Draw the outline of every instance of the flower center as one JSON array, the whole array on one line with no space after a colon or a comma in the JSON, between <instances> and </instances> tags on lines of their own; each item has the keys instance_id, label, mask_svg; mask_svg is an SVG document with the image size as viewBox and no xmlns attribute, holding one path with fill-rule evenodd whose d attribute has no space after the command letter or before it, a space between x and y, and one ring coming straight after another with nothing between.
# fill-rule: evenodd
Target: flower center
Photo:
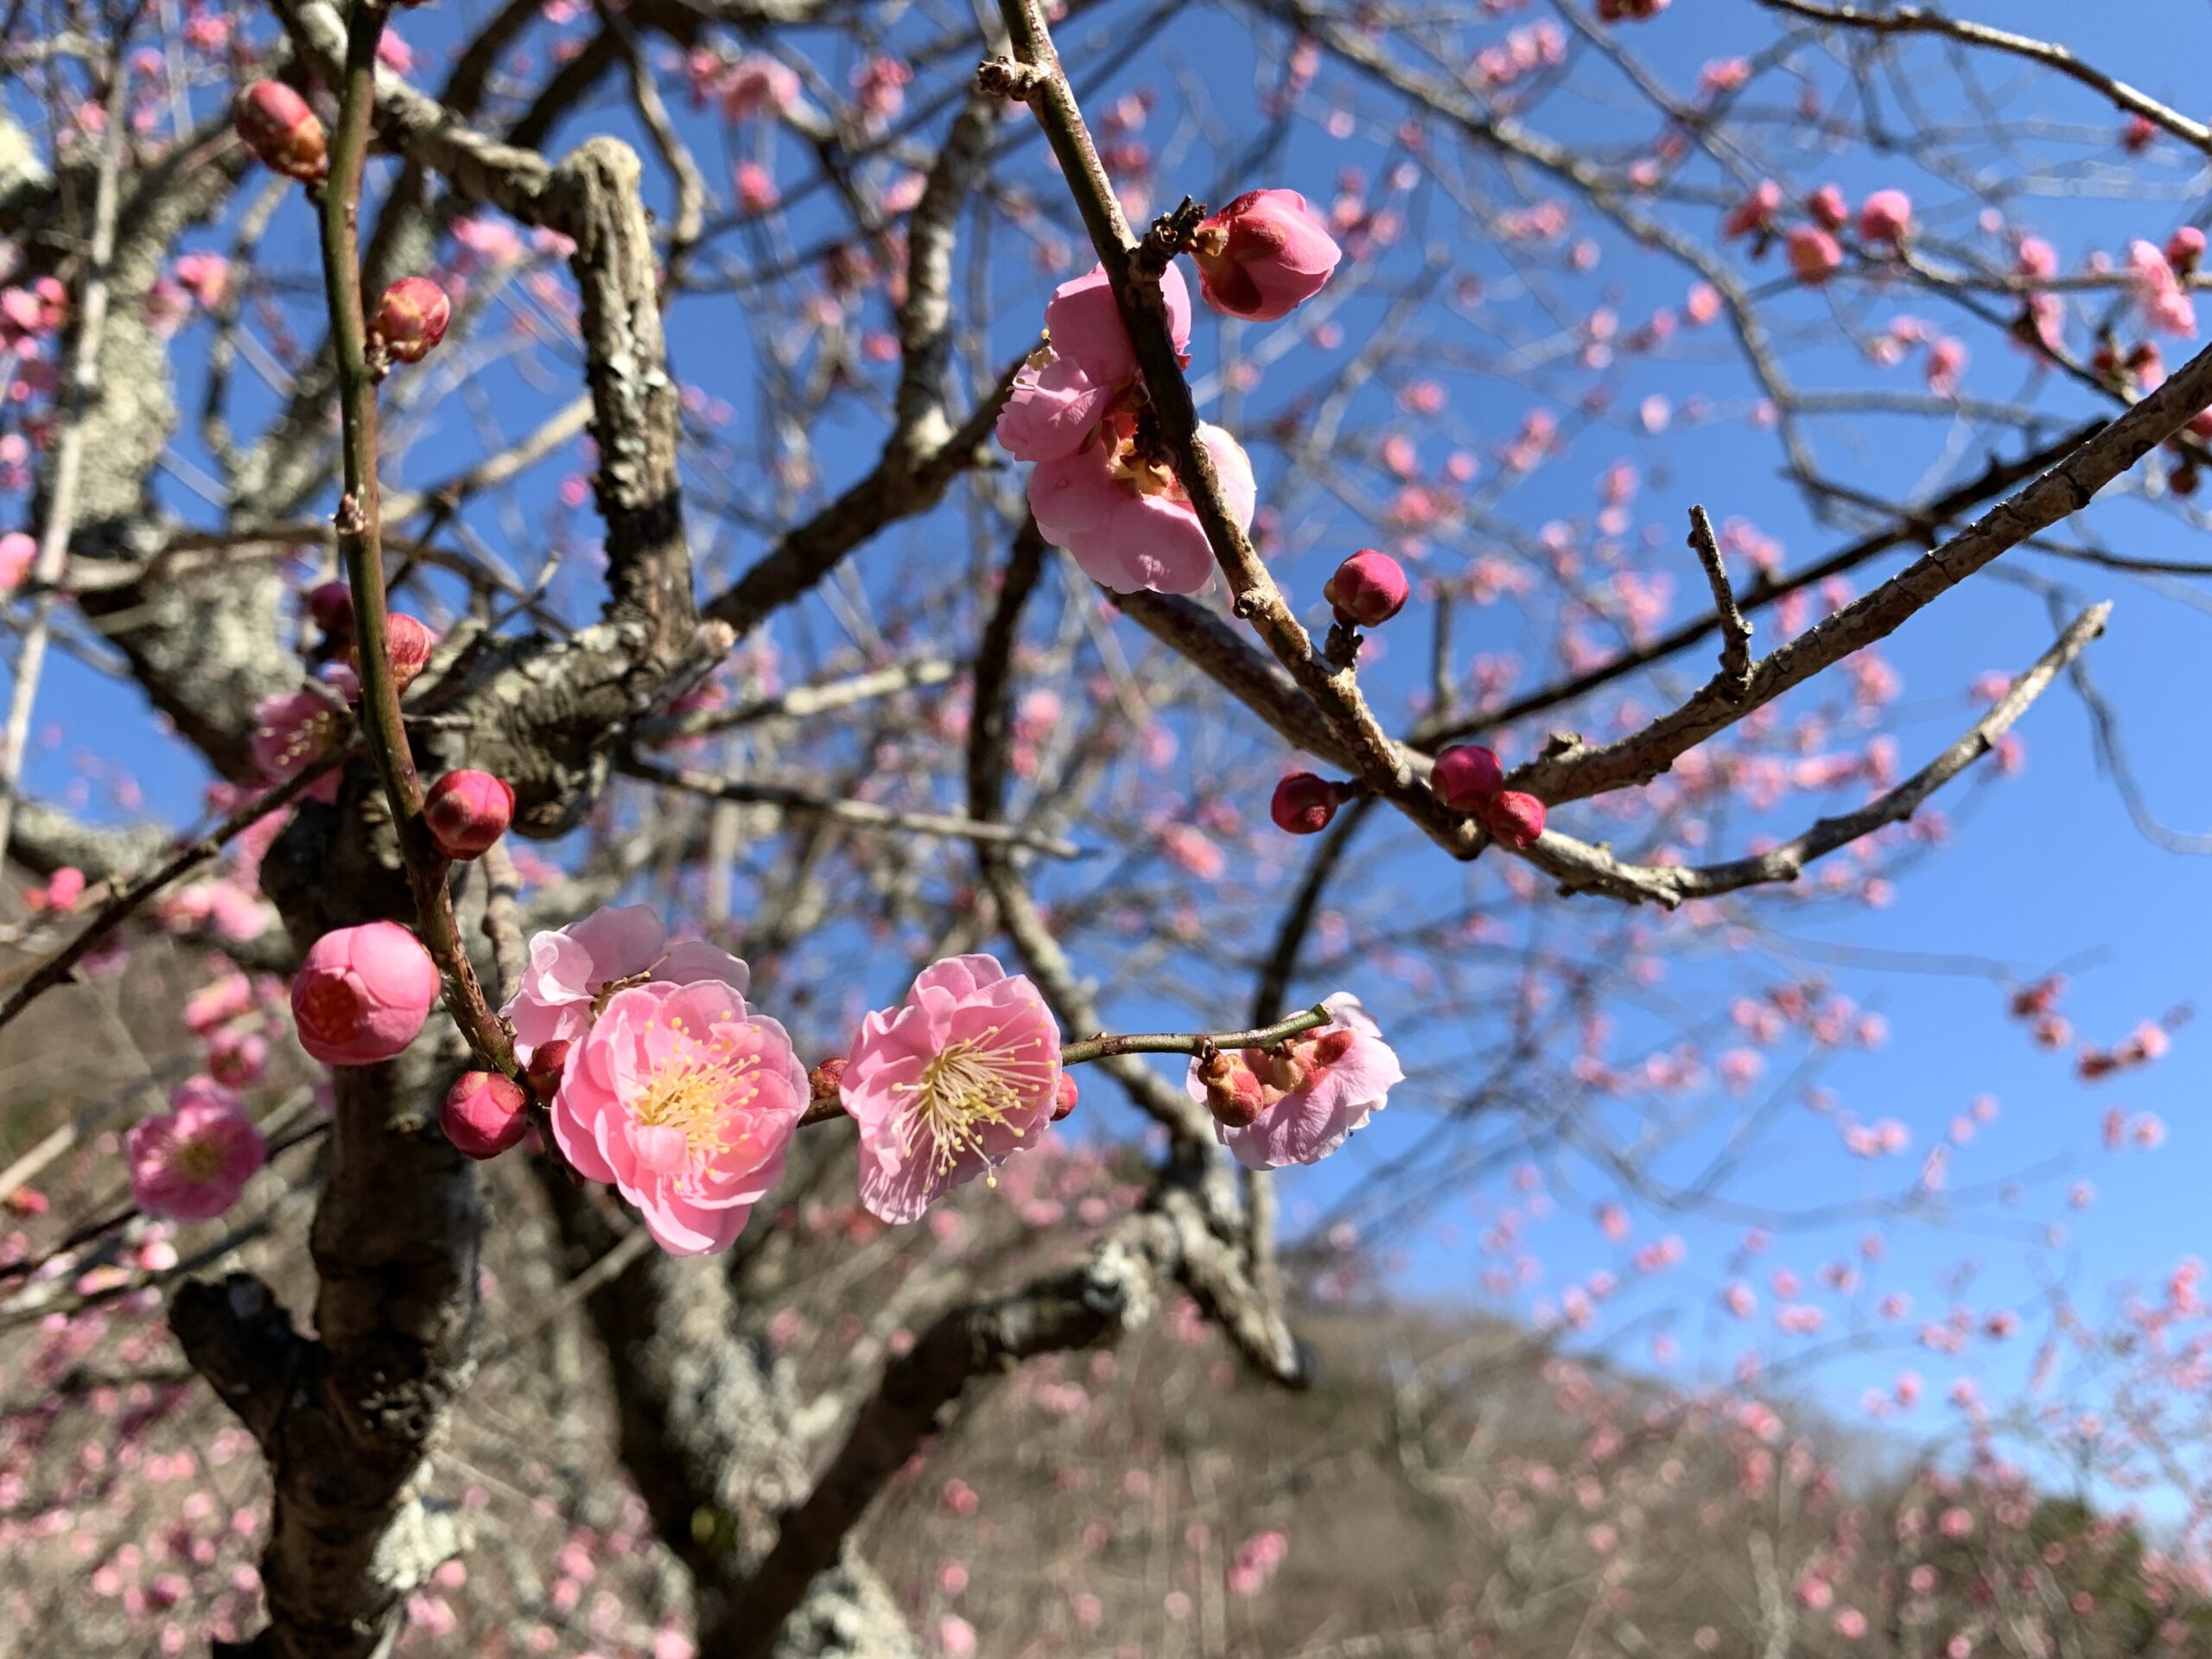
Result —
<instances>
[{"instance_id":1,"label":"flower center","mask_svg":"<svg viewBox=\"0 0 2212 1659\"><path fill-rule=\"evenodd\" d=\"M660 1061L645 1091L631 1107L635 1124L648 1133L639 1140L657 1151L677 1153L677 1136L682 1138L676 1171L657 1168L657 1173L689 1174L752 1138L749 1128L729 1139L733 1116L758 1095L758 1084L747 1075L759 1070L758 1055L734 1053L729 1038L719 1035L704 1043L684 1030L680 1016L669 1021L677 1046Z\"/></svg>"},{"instance_id":2,"label":"flower center","mask_svg":"<svg viewBox=\"0 0 2212 1659\"><path fill-rule=\"evenodd\" d=\"M209 1182L219 1177L223 1171L224 1160L220 1148L207 1140L194 1139L185 1141L176 1152L176 1167L186 1179L195 1183Z\"/></svg>"},{"instance_id":3,"label":"flower center","mask_svg":"<svg viewBox=\"0 0 2212 1659\"><path fill-rule=\"evenodd\" d=\"M957 1040L931 1058L918 1084L895 1085L911 1095L903 1118L905 1154L911 1159L925 1138L934 1149L936 1173L945 1174L969 1152L988 1156L983 1138L985 1129L1000 1125L1018 1137L1025 1129L1010 1122L1011 1115L1043 1087L1050 1074L1049 1062L1036 1053L1043 1046L1034 1036L1019 1044L992 1047L1000 1028L993 1026L979 1038ZM987 1184L995 1185L995 1174L987 1174Z\"/></svg>"},{"instance_id":4,"label":"flower center","mask_svg":"<svg viewBox=\"0 0 2212 1659\"><path fill-rule=\"evenodd\" d=\"M333 977L312 981L300 993L296 1012L304 1024L318 1037L328 1042L346 1042L358 1034L363 1023L363 1009L353 987L342 978Z\"/></svg>"}]
</instances>

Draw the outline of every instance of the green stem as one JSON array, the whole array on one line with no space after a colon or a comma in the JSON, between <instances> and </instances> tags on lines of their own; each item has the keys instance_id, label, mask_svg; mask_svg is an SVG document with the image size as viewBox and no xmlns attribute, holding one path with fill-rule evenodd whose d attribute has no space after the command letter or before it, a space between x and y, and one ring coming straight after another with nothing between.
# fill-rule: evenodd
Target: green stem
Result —
<instances>
[{"instance_id":1,"label":"green stem","mask_svg":"<svg viewBox=\"0 0 2212 1659\"><path fill-rule=\"evenodd\" d=\"M1122 1054L1177 1053L1199 1057L1210 1050L1273 1049L1296 1036L1330 1023L1334 1016L1325 1007L1318 1005L1269 1026L1249 1031L1212 1033L1137 1033L1101 1036L1063 1046L1061 1057L1064 1067Z\"/></svg>"},{"instance_id":2,"label":"green stem","mask_svg":"<svg viewBox=\"0 0 2212 1659\"><path fill-rule=\"evenodd\" d=\"M423 817L423 791L409 743L390 656L378 499L377 382L369 365L359 250L359 213L372 113L378 48L387 16L386 7L357 0L350 22L340 108L321 203L321 242L341 414L344 492L335 523L353 604L353 626L361 683L361 717L365 741L383 782L425 944L442 972L448 1009L476 1052L506 1074L518 1071L511 1038L488 1004L467 955L446 880L450 865L434 847Z\"/></svg>"}]
</instances>

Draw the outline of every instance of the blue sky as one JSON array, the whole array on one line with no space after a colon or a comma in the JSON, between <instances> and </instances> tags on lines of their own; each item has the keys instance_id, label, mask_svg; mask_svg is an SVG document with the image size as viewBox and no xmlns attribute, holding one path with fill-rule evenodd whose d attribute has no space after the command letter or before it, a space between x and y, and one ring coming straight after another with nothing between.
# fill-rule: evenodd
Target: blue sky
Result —
<instances>
[{"instance_id":1,"label":"blue sky","mask_svg":"<svg viewBox=\"0 0 2212 1659\"><path fill-rule=\"evenodd\" d=\"M2024 976L2074 962L2067 1012L2086 1040L2118 1041L2140 1019L2203 1001L2212 863L2162 851L2140 837L2096 766L2084 712L2063 688L2046 696L2025 719L2026 771L1984 792L1942 853L1904 874L1886 910L1822 906L1789 919L1787 932L1835 958L1834 980L1889 1022L1885 1047L1841 1056L1824 1079L1861 1118L1896 1116L1911 1129L1916 1159L1976 1094L1995 1094L2003 1116L1952 1164L1959 1186L2062 1160L2068 1174L1994 1217L1893 1228L1883 1280L1911 1289L1921 1313L1938 1312L1932 1279L1967 1256L1982 1263L1975 1306L2024 1305L2041 1275L2060 1278L2100 1308L2107 1287L2163 1272L2205 1241L2198 1192L2209 1154L2199 1030L2184 1027L2164 1061L2094 1087L2075 1080L2068 1056L2037 1051L2003 1014L2003 990L1981 974L1916 970L1930 956L1986 959ZM2018 562L2117 607L2091 658L2162 818L2184 831L2212 824L2212 782L2200 765L2202 696L2188 667L2212 651L2212 615L2143 582L2024 555ZM1516 523L1589 513L1592 480L1617 457L1644 470L1635 516L1675 549L1691 501L1758 521L1802 564L1849 537L1814 524L1781 478L1773 441L1732 416L1656 442L1611 426L1593 430L1511 499ZM1974 717L1963 691L1973 673L2031 663L2055 632L2040 598L1982 581L1916 619L1886 650L1906 683L1897 731L1908 769L1948 742ZM97 734L99 763L137 775L159 810L189 817L202 779L173 745L153 734L131 690L64 658L49 671L31 787L67 795ZM1732 1360L1742 1334L1707 1327L1743 1225L1692 1215L1638 1216L1631 1245L1679 1232L1689 1259L1656 1294L1675 1307L1684 1376ZM2141 7L2144 26L2078 40L2107 67L2189 110L2212 42L2212 15L2179 0ZM2171 147L2142 168L2165 200L2033 200L2021 212L2072 263L2086 247L2164 235L2186 211L2190 172ZM1865 1163L1802 1114L1772 1144L1751 1190L1791 1205L1887 1193L1905 1162ZM1874 419L1827 426L1821 456L1833 471L1876 494L1903 495L1922 483L1941 429L1928 422ZM1408 1236L1402 1286L1440 1300L1479 1295L1471 1236L1514 1195L1492 1181ZM1622 38L1681 88L1728 41L1767 37L1748 4L1680 0L1669 15ZM712 302L692 300L671 324L680 372L735 404L739 453L747 454L754 349ZM1119 71L1107 91L1163 85L1174 67L1206 63L1228 124L1251 119L1236 66L1249 57L1238 29L1210 11L1188 15L1164 34L1161 60ZM1619 1257L1589 1222L1605 1186L1570 1160L1548 1170L1560 1210L1541 1227L1548 1292ZM1338 1160L1288 1180L1292 1217L1324 1210L1358 1173L1420 1132L1417 1110L1381 1117ZM1984 1369L1999 1384L2024 1362L2025 1339L1955 1362L1927 1354L1840 1361L1823 1372L1822 1392L1841 1402L1908 1363L1940 1387L1958 1369ZM1717 358L1643 365L1624 378L1625 405L1650 391L1741 406L1746 383L1732 363ZM1425 456L1506 437L1527 401L1468 378ZM1274 175L1230 184L1288 183L1325 200L1347 160L1376 166L1372 146L1348 150L1309 124L1297 128ZM1627 322L1681 297L1681 271L1631 258L1609 244L1608 262L1585 296L1606 290ZM2207 557L2212 550L2171 517L2125 505L2100 512L2106 542L2139 557ZM2024 107L2107 130L2118 118L2088 94L2007 67L1991 77ZM1554 136L1588 140L1648 126L1623 100L1561 104L1535 119ZM474 388L514 434L551 407L511 363L481 368ZM2169 1139L2158 1153L2103 1153L2098 1118L2112 1103L2164 1118ZM2056 1248L2020 1242L2074 1178L2093 1180L2099 1198ZM1357 528L1338 511L1313 546L1278 566L1287 584L1310 594ZM2021 394L2028 376L1999 343L1977 334L1969 390L1996 398ZM1007 256L1000 347L1015 349L1046 280ZM819 461L833 486L873 461L874 430L859 423L820 434ZM1839 335L1791 359L1809 385L1864 384L1868 377ZM2081 34L2080 8L2055 0L2004 0L1999 22L2028 33ZM473 452L465 421L443 415L437 438L402 474L416 484ZM1862 1224L1778 1243L1770 1256L1803 1270L1855 1247ZM1914 175L1910 186L1929 218L1963 238L1972 217L1941 184ZM878 590L929 534L927 526L895 534L861 566ZM518 498L524 523L538 529L559 517L550 497L567 461L543 470ZM1897 163L1844 156L1832 170L1848 194L1897 180ZM1476 620L1468 649L1530 648L1503 614ZM1437 874L1417 853L1394 859L1376 877L1415 890ZM1592 1340L1633 1324L1629 1351L1641 1358L1651 1328L1630 1317L1652 1303L1628 1300ZM448 23L431 12L402 14L401 25L428 57ZM1379 662L1372 683L1402 690L1421 652L1413 648ZM1495 268L1490 251L1434 238L1433 250L1464 270ZM1688 963L1674 988L1686 997L1726 980L1726 967ZM305 218L293 203L284 256L312 270ZM1352 345L1384 307L1375 295L1344 308ZM504 551L513 524L486 514L476 526ZM1949 473L1974 471L1984 453L1968 434ZM1686 556L1677 574L1677 617L1698 587ZM1819 329L1820 302L1801 296L1790 313ZM1202 325L1200 365L1218 361L1223 342ZM2076 419L2091 406L2078 397L2050 406ZM880 990L893 993L904 965L887 963ZM801 209L790 233L801 245L813 220ZM594 114L569 134L625 122ZM1137 1000L1119 1011L1134 1025L1149 1011ZM588 600L588 572L563 578Z\"/></svg>"}]
</instances>

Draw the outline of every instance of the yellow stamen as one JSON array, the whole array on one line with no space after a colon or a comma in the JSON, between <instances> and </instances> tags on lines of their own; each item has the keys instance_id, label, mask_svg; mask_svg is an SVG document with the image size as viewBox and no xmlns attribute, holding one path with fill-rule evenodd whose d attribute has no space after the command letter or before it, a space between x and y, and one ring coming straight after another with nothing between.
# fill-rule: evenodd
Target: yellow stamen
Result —
<instances>
[{"instance_id":1,"label":"yellow stamen","mask_svg":"<svg viewBox=\"0 0 2212 1659\"><path fill-rule=\"evenodd\" d=\"M909 1095L902 1121L904 1151L912 1159L925 1140L933 1151L935 1173L946 1174L970 1151L987 1157L983 1132L992 1126L1002 1126L1019 1137L1025 1130L1009 1120L1027 1100L1033 1102L1050 1079L1052 1051L1036 1033L1016 1044L997 1044L1001 1027L993 1026L979 1037L956 1041L928 1061L919 1083L895 1084L897 1091Z\"/></svg>"},{"instance_id":2,"label":"yellow stamen","mask_svg":"<svg viewBox=\"0 0 2212 1659\"><path fill-rule=\"evenodd\" d=\"M703 1043L686 1033L653 1075L644 1095L631 1107L637 1122L645 1128L677 1128L684 1135L691 1169L681 1179L689 1182L701 1167L752 1139L749 1130L740 1134L734 1141L726 1138L731 1115L757 1097L760 1056L754 1053L734 1054L727 1037ZM671 1018L671 1028L682 1032L681 1018Z\"/></svg>"}]
</instances>

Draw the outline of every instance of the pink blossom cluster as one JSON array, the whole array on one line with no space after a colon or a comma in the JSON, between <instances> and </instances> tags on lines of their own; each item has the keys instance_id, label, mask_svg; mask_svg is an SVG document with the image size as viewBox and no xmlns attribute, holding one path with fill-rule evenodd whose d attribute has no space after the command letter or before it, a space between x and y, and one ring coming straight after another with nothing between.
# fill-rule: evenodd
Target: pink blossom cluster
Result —
<instances>
[{"instance_id":1,"label":"pink blossom cluster","mask_svg":"<svg viewBox=\"0 0 2212 1659\"><path fill-rule=\"evenodd\" d=\"M1046 537L1071 552L1088 575L1116 592L1200 593L1212 580L1212 548L1150 412L1137 355L1107 273L1103 266L1058 288L1046 311L1046 340L1021 372L996 427L999 440L1016 458L1036 463L1029 485L1029 502ZM1190 244L1207 303L1227 314L1255 321L1276 321L1321 290L1341 257L1338 246L1295 192L1265 189L1247 194L1197 226ZM1250 529L1257 494L1249 460L1234 437L1216 426L1200 424L1198 438L1211 461L1224 502L1240 531ZM1172 344L1179 356L1187 352L1192 321L1187 284L1173 263L1160 275L1158 294Z\"/></svg>"}]
</instances>

